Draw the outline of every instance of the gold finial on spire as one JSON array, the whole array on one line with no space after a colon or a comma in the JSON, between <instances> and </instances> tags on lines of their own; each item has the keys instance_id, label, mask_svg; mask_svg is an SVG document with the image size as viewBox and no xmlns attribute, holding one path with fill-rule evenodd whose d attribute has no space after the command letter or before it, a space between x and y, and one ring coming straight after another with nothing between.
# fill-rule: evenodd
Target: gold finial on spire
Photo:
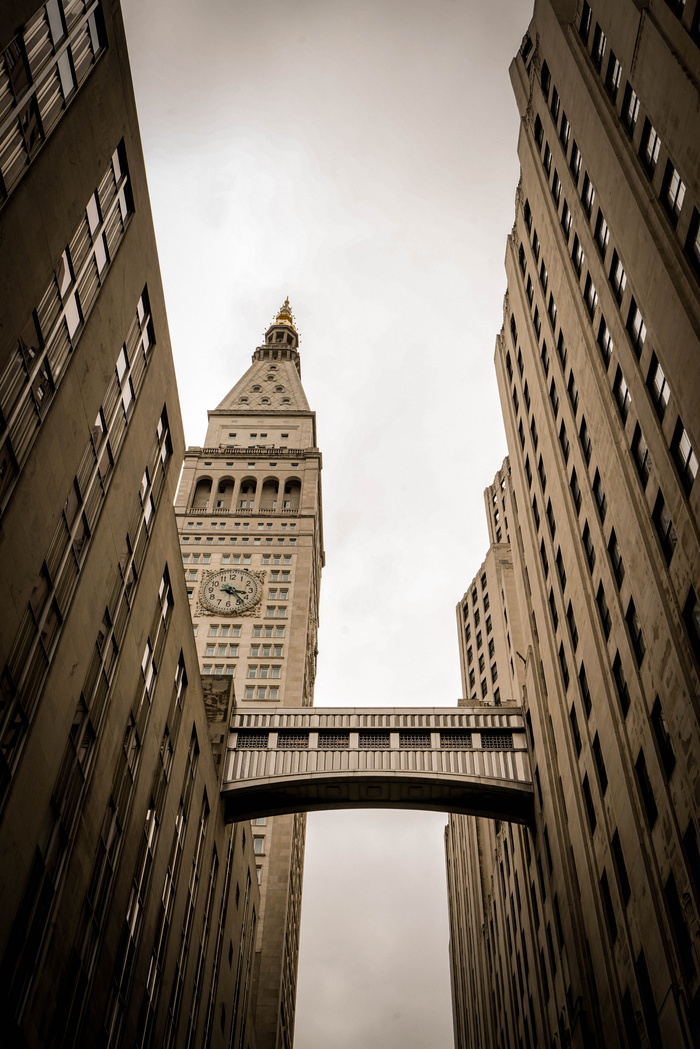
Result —
<instances>
[{"instance_id":1,"label":"gold finial on spire","mask_svg":"<svg viewBox=\"0 0 700 1049\"><path fill-rule=\"evenodd\" d=\"M279 311L274 323L278 325L281 324L286 325L296 332L295 324L288 297L287 297Z\"/></svg>"}]
</instances>

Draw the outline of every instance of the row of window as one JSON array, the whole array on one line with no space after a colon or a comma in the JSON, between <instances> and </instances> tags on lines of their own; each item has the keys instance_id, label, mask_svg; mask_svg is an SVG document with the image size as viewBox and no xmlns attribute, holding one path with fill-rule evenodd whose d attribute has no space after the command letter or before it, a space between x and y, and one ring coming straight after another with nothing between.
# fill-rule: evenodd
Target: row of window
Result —
<instances>
[{"instance_id":1,"label":"row of window","mask_svg":"<svg viewBox=\"0 0 700 1049\"><path fill-rule=\"evenodd\" d=\"M401 731L397 732L400 749L431 749L433 737L439 735L439 746L443 749L459 750L472 748L472 731L446 730L434 733L427 731ZM349 749L355 733L334 730L330 731L318 730L318 749ZM378 730L366 731L357 732L357 748L362 749L391 749L391 732ZM310 749L310 732L302 730L280 730L277 734L277 748L282 749ZM239 730L236 745L238 749L267 749L270 745L268 731ZM480 735L482 749L513 749L513 732L483 730Z\"/></svg>"},{"instance_id":2,"label":"row of window","mask_svg":"<svg viewBox=\"0 0 700 1049\"><path fill-rule=\"evenodd\" d=\"M250 656L254 658L281 658L284 654L282 644L266 644L252 643L250 649ZM238 657L239 653L239 645L235 643L206 644L205 656L234 657ZM248 676L256 676L252 674Z\"/></svg>"},{"instance_id":3,"label":"row of window","mask_svg":"<svg viewBox=\"0 0 700 1049\"><path fill-rule=\"evenodd\" d=\"M208 632L208 637L241 637L241 624L210 624ZM268 626L260 624L253 624L252 637L267 637L284 638L285 634L285 626Z\"/></svg>"},{"instance_id":4,"label":"row of window","mask_svg":"<svg viewBox=\"0 0 700 1049\"><path fill-rule=\"evenodd\" d=\"M183 564L194 564L211 565L211 554L206 553L202 554L197 553L193 554L186 553L182 555ZM251 555L237 555L223 554L220 558L219 563L223 565L236 564L251 565ZM291 582L291 572L288 570L273 569L270 573L270 582ZM284 563L291 563L291 557L286 557ZM268 557L267 562L264 558L262 563L270 563ZM280 563L279 557L276 563Z\"/></svg>"},{"instance_id":5,"label":"row of window","mask_svg":"<svg viewBox=\"0 0 700 1049\"><path fill-rule=\"evenodd\" d=\"M191 521L187 522L187 528L198 528L225 529L230 522L235 530L248 530L250 527L250 522L246 521L229 522L223 519L223 521L197 522ZM291 531L296 529L297 525L295 522L275 522L274 527L284 530L288 529ZM273 522L257 522L257 528L261 531L265 529L269 530L273 528ZM188 542L190 537L182 536L182 542ZM201 542L201 537L196 537L194 542ZM206 541L211 542L213 537L207 537Z\"/></svg>"},{"instance_id":6,"label":"row of window","mask_svg":"<svg viewBox=\"0 0 700 1049\"><path fill-rule=\"evenodd\" d=\"M139 352L125 375L131 385L132 395L127 411L124 407L122 382L117 371L108 388L66 500L39 575L35 581L29 603L2 674L3 692L13 700L6 704L0 727L0 737L3 741L0 777L3 792L7 786L34 714L88 550L132 413L150 358L144 355L141 341L137 340ZM148 528L163 481L163 468L172 453L167 415L163 408L156 437L158 451L155 467L146 470L147 483L141 492L141 508ZM139 318L144 300L142 296L131 331L141 331Z\"/></svg>"},{"instance_id":7,"label":"row of window","mask_svg":"<svg viewBox=\"0 0 700 1049\"><path fill-rule=\"evenodd\" d=\"M130 215L133 211L124 147L122 142L115 152L99 185L88 201L79 224L63 252L49 283L18 338L0 378L0 509L4 506L18 478L69 364L70 359L105 280L109 265L119 247ZM149 337L147 325L142 336Z\"/></svg>"},{"instance_id":8,"label":"row of window","mask_svg":"<svg viewBox=\"0 0 700 1049\"><path fill-rule=\"evenodd\" d=\"M287 479L282 481L278 478L266 478L261 484L259 502L256 497L258 486L257 478L244 477L239 481L235 509L251 509L256 508L261 511L287 510L292 511L299 509L301 497L301 481L297 478ZM234 493L237 485L232 477L218 479L214 493L212 479L208 477L201 477L197 480L192 496L190 506L192 510L206 511L214 509L218 511L227 511L234 508Z\"/></svg>"},{"instance_id":9,"label":"row of window","mask_svg":"<svg viewBox=\"0 0 700 1049\"><path fill-rule=\"evenodd\" d=\"M688 434L679 416L670 446L685 492L689 493L698 470L698 461ZM671 393L656 354L652 355L647 381L647 385L660 417L662 419ZM631 295L625 325L635 357L639 360L646 341L647 328L635 298ZM617 251L613 250L609 273L609 283L618 306L622 310L622 303L627 285L627 276ZM613 393L624 423L628 417L632 395L619 365L615 374ZM615 346L604 316L601 312L597 340L607 370ZM610 232L602 211L598 208L594 231L594 239L603 261L608 248ZM598 306L598 295L590 273L587 271L583 293L584 300L592 322ZM581 197L585 212L591 218L596 194L589 176L585 172ZM578 235L574 235L571 257L576 273L581 276L585 257ZM577 187L582 164L581 154L574 140L569 167ZM571 213L564 199L561 222L565 238L568 244L571 227ZM538 116L535 123L535 136L541 150L544 129ZM551 152L546 142L543 160L548 176L551 165ZM551 293L548 312L553 326L556 318L556 306ZM533 236L533 251L537 260L539 256L539 243L535 230ZM526 201L526 224L530 230L529 205ZM528 277L528 296L532 303L532 283ZM525 263L521 244L520 262L523 272ZM549 76L548 71L543 70L543 87ZM558 176L555 169L555 181L552 185L553 192ZM546 271L542 261L541 274ZM560 200L555 193L557 208ZM557 89L552 87L552 98ZM546 280L543 286L546 292Z\"/></svg>"},{"instance_id":10,"label":"row of window","mask_svg":"<svg viewBox=\"0 0 700 1049\"><path fill-rule=\"evenodd\" d=\"M622 67L614 52L609 48L606 35L600 24L596 21L591 43L592 12L589 4L584 2L578 31L585 45L591 44L590 52L594 67L601 74L606 92L632 142L635 137L640 114L640 100L629 81L627 81L619 114L618 103L622 78ZM659 198L673 228L677 226L686 195L686 186L669 156L659 190ZM662 147L660 136L647 115L644 121L637 154L642 167L653 183ZM694 208L685 242L685 250L696 272L700 274L700 213ZM697 32L698 11L696 10L695 23ZM545 82L543 69L543 89Z\"/></svg>"},{"instance_id":11,"label":"row of window","mask_svg":"<svg viewBox=\"0 0 700 1049\"><path fill-rule=\"evenodd\" d=\"M86 79L106 44L103 20L100 3L85 3L80 0L48 0L31 17L22 30L0 53L0 96L3 118L0 124L0 203L4 201L20 180L42 144L55 128L67 106Z\"/></svg>"}]
</instances>

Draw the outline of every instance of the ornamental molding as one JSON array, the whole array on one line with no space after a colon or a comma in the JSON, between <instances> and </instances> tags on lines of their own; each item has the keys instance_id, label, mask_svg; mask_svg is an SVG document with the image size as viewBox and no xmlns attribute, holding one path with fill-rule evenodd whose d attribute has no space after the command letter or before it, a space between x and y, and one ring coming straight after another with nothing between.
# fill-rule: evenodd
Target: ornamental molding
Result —
<instances>
[{"instance_id":1,"label":"ornamental molding","mask_svg":"<svg viewBox=\"0 0 700 1049\"><path fill-rule=\"evenodd\" d=\"M240 617L255 618L262 618L262 606L264 595L264 586L266 581L267 573L265 569L253 569L246 565L230 565L211 570L202 571L202 577L197 592L197 601L195 611L195 617L204 616L212 618L219 618L223 616L231 619ZM206 581L211 577L227 570L245 572L257 579L260 584L260 594L255 604L245 609L235 609L228 611L224 609L213 610L203 601L201 595Z\"/></svg>"}]
</instances>

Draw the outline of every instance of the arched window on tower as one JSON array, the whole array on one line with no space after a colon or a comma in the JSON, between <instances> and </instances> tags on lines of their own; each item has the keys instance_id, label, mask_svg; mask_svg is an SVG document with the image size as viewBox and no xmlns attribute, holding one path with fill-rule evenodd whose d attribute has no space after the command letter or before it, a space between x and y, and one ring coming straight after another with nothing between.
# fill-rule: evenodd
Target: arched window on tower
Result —
<instances>
[{"instance_id":1,"label":"arched window on tower","mask_svg":"<svg viewBox=\"0 0 700 1049\"><path fill-rule=\"evenodd\" d=\"M212 485L211 478L200 478L197 482L194 492L191 504L193 509L206 509L208 505L211 493Z\"/></svg>"},{"instance_id":2,"label":"arched window on tower","mask_svg":"<svg viewBox=\"0 0 700 1049\"><path fill-rule=\"evenodd\" d=\"M217 509L229 510L231 508L234 490L234 481L230 478L222 478L218 484L215 505Z\"/></svg>"},{"instance_id":3,"label":"arched window on tower","mask_svg":"<svg viewBox=\"0 0 700 1049\"><path fill-rule=\"evenodd\" d=\"M283 509L292 510L298 510L300 505L301 487L301 482L295 478L285 481L283 499Z\"/></svg>"},{"instance_id":4,"label":"arched window on tower","mask_svg":"<svg viewBox=\"0 0 700 1049\"><path fill-rule=\"evenodd\" d=\"M279 481L275 478L269 478L264 481L261 492L260 507L261 510L275 510L278 506Z\"/></svg>"},{"instance_id":5,"label":"arched window on tower","mask_svg":"<svg viewBox=\"0 0 700 1049\"><path fill-rule=\"evenodd\" d=\"M239 495L238 506L242 509L252 509L254 505L257 484L255 478L246 478L241 483L239 490Z\"/></svg>"}]
</instances>

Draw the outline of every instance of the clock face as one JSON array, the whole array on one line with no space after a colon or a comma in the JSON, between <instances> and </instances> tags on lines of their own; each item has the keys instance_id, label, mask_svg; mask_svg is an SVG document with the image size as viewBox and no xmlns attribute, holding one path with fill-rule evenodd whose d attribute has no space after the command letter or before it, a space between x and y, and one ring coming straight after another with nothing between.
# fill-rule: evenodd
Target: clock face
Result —
<instances>
[{"instance_id":1,"label":"clock face","mask_svg":"<svg viewBox=\"0 0 700 1049\"><path fill-rule=\"evenodd\" d=\"M220 614L233 615L250 609L258 603L262 595L262 586L258 578L248 571L239 569L224 569L210 575L205 581L200 591L201 600L210 609Z\"/></svg>"}]
</instances>

